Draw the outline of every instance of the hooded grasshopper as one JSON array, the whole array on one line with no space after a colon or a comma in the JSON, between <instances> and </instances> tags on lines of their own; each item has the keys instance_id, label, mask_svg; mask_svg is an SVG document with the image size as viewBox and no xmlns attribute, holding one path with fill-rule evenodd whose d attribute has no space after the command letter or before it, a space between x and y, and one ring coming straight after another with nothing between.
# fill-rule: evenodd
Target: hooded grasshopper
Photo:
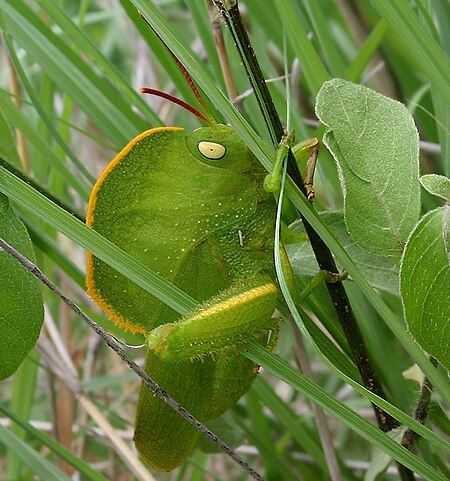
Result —
<instances>
[{"instance_id":1,"label":"hooded grasshopper","mask_svg":"<svg viewBox=\"0 0 450 481\"><path fill-rule=\"evenodd\" d=\"M147 355L145 369L154 380L201 422L214 419L229 409L249 388L258 370L257 366L238 352L240 346L251 339L273 349L278 333L278 320L271 318L277 304L278 290L273 260L274 230L276 202L273 195L263 188L265 171L232 128L209 121L210 125L188 134L180 127L166 127L151 129L135 137L107 167L93 188L88 207L87 224L156 272L201 302L195 312L183 317L100 260L88 253L87 278L88 293L119 326L146 335ZM143 385L140 394L135 426L134 442L142 458L157 470L169 471L183 463L195 447L199 432ZM141 89L145 92L169 96L147 89ZM206 121L194 108L188 109Z\"/></svg>"}]
</instances>

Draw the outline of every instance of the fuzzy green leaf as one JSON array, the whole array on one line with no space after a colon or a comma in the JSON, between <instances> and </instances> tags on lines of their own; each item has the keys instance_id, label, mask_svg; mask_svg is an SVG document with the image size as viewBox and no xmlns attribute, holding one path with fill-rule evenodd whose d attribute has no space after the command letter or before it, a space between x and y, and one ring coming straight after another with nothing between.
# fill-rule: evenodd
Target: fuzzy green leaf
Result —
<instances>
[{"instance_id":1,"label":"fuzzy green leaf","mask_svg":"<svg viewBox=\"0 0 450 481\"><path fill-rule=\"evenodd\" d=\"M43 320L43 303L39 283L35 277L29 273L5 252L0 252L0 308L0 327L2 334L0 338L0 379L4 379L12 374L22 362L27 354L33 347L37 340ZM30 259L35 259L30 239L24 226L9 206L8 198L0 194L0 236L20 252Z\"/></svg>"},{"instance_id":2,"label":"fuzzy green leaf","mask_svg":"<svg viewBox=\"0 0 450 481\"><path fill-rule=\"evenodd\" d=\"M423 349L438 359L446 368L450 370L450 323L449 319L450 307L450 256L448 242L448 222L450 211L450 206L444 206L428 213L422 218L408 240L402 260L400 276L400 288L404 309L405 317L411 332Z\"/></svg>"},{"instance_id":3,"label":"fuzzy green leaf","mask_svg":"<svg viewBox=\"0 0 450 481\"><path fill-rule=\"evenodd\" d=\"M429 175L424 175L420 178L420 182L423 188L432 194L442 198L448 202L450 202L450 179L444 176L436 174L427 174Z\"/></svg>"},{"instance_id":4,"label":"fuzzy green leaf","mask_svg":"<svg viewBox=\"0 0 450 481\"><path fill-rule=\"evenodd\" d=\"M405 106L370 89L339 79L334 79L324 84L317 97L316 111L319 118L328 128L323 140L337 162L345 198L344 207L345 220L350 234L360 247L377 254L400 256L408 236L418 219L420 206L420 187L418 177L418 134L412 118Z\"/></svg>"}]
</instances>

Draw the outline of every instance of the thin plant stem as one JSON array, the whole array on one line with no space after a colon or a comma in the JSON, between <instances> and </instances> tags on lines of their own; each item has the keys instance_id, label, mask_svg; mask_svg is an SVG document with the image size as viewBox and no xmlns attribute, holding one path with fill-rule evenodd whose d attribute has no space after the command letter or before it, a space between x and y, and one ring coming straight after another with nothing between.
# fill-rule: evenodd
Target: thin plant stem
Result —
<instances>
[{"instance_id":1,"label":"thin plant stem","mask_svg":"<svg viewBox=\"0 0 450 481\"><path fill-rule=\"evenodd\" d=\"M210 19L210 23L214 41L226 88L228 97L233 103L237 97L237 91L232 72L229 59L225 45L222 29L222 23L217 11L211 1L208 1L208 12Z\"/></svg>"}]
</instances>

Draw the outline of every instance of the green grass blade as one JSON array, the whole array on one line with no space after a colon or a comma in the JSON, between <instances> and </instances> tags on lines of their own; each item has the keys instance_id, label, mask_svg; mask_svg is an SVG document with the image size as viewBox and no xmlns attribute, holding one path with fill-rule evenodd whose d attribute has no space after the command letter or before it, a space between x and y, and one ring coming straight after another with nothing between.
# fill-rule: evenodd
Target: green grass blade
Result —
<instances>
[{"instance_id":1,"label":"green grass blade","mask_svg":"<svg viewBox=\"0 0 450 481\"><path fill-rule=\"evenodd\" d=\"M276 446L272 434L269 419L263 409L262 401L255 391L251 389L246 396L248 420L251 428L247 428L247 434L251 431L251 437L249 441L256 446L262 456L260 456L265 469L265 475L267 479L277 479L284 478L283 474L284 468L282 461L276 456L266 456L264 452L276 453ZM288 480L289 474L286 478Z\"/></svg>"},{"instance_id":2,"label":"green grass blade","mask_svg":"<svg viewBox=\"0 0 450 481\"><path fill-rule=\"evenodd\" d=\"M37 130L35 125L27 115L15 106L6 92L0 90L0 107L11 125L15 128L21 131L27 140L36 150L42 158L52 169L54 174L56 171L64 181L74 189L86 200L89 198L91 187L75 175L71 170L66 163L62 161L60 157L56 155L47 142L42 137Z\"/></svg>"},{"instance_id":3,"label":"green grass blade","mask_svg":"<svg viewBox=\"0 0 450 481\"><path fill-rule=\"evenodd\" d=\"M416 60L416 66L437 88L447 103L450 103L450 61L440 45L436 41L433 36L424 26L414 11L408 3L403 1L379 0L370 0L370 4L387 23L392 31L403 45L413 52Z\"/></svg>"},{"instance_id":4,"label":"green grass blade","mask_svg":"<svg viewBox=\"0 0 450 481\"><path fill-rule=\"evenodd\" d=\"M32 59L41 65L52 79L77 103L96 124L115 144L121 146L141 131L145 130L146 125L117 94L108 84L98 77L90 67L78 56L33 13L25 3L8 0L1 0L0 4L3 17L9 32L26 51Z\"/></svg>"},{"instance_id":5,"label":"green grass blade","mask_svg":"<svg viewBox=\"0 0 450 481\"><path fill-rule=\"evenodd\" d=\"M205 49L208 62L214 73L214 77L221 80L221 88L223 88L222 74L211 30L211 26L205 3L206 2L200 3L195 0L186 0L186 4L190 11L199 36Z\"/></svg>"},{"instance_id":6,"label":"green grass blade","mask_svg":"<svg viewBox=\"0 0 450 481\"><path fill-rule=\"evenodd\" d=\"M121 73L115 68L90 39L64 12L54 0L38 0L39 4L56 24L60 27L64 34L69 36L78 50L89 57L92 62L129 102L129 104L134 106L144 115L148 118L153 127L162 125L162 122L154 112L143 99L142 95L140 94L131 87L129 81L123 77Z\"/></svg>"},{"instance_id":7,"label":"green grass blade","mask_svg":"<svg viewBox=\"0 0 450 481\"><path fill-rule=\"evenodd\" d=\"M255 434L255 432L249 429L242 423L240 423L240 427L244 432L250 443L257 446L262 458L265 460L266 464L276 467L277 471L266 471L266 479L280 479L292 481L297 481L298 477L287 464L280 462L276 452L274 452L273 447L267 444Z\"/></svg>"},{"instance_id":8,"label":"green grass blade","mask_svg":"<svg viewBox=\"0 0 450 481\"><path fill-rule=\"evenodd\" d=\"M80 270L65 254L60 248L58 244L45 235L40 230L36 229L32 223L27 221L22 218L26 226L31 239L35 247L37 247L71 278L77 285L83 289L85 289L85 273Z\"/></svg>"},{"instance_id":9,"label":"green grass blade","mask_svg":"<svg viewBox=\"0 0 450 481\"><path fill-rule=\"evenodd\" d=\"M4 406L0 404L0 410L8 417L20 426L30 436L38 440L48 447L52 452L75 468L78 472L84 476L86 480L95 481L108 481L105 477L97 471L89 466L86 462L74 455L67 449L60 444L25 421ZM54 478L41 477L41 479L49 480ZM55 471L58 468L54 467ZM67 478L60 478L61 480Z\"/></svg>"},{"instance_id":10,"label":"green grass blade","mask_svg":"<svg viewBox=\"0 0 450 481\"><path fill-rule=\"evenodd\" d=\"M9 405L12 413L24 419L29 419L35 391L37 372L39 365L39 357L33 349L29 354L13 376L12 394L11 401ZM21 459L14 450L8 448L6 460L6 479L19 479L21 471L22 463ZM16 425L12 425L10 429L20 439L25 440L26 432Z\"/></svg>"},{"instance_id":11,"label":"green grass blade","mask_svg":"<svg viewBox=\"0 0 450 481\"><path fill-rule=\"evenodd\" d=\"M323 12L323 7L315 0L305 0L303 3L314 31L315 36L323 54L329 67L330 73L333 77L342 77L345 73L345 64L341 53L338 49L336 42L332 35L326 18Z\"/></svg>"},{"instance_id":12,"label":"green grass blade","mask_svg":"<svg viewBox=\"0 0 450 481\"><path fill-rule=\"evenodd\" d=\"M24 464L26 464L33 473L43 480L50 481L70 481L71 479L44 456L37 452L8 429L0 425L0 443L14 451L18 457L20 457Z\"/></svg>"},{"instance_id":13,"label":"green grass blade","mask_svg":"<svg viewBox=\"0 0 450 481\"><path fill-rule=\"evenodd\" d=\"M281 21L286 31L290 43L296 55L300 60L303 72L311 94L315 96L324 82L330 78L320 58L308 38L306 33L297 17L297 15L291 0L279 0L274 2Z\"/></svg>"},{"instance_id":14,"label":"green grass blade","mask_svg":"<svg viewBox=\"0 0 450 481\"><path fill-rule=\"evenodd\" d=\"M2 26L4 37L11 57L18 75L24 86L33 104L46 127L52 135L63 151L73 163L80 172L84 175L87 180L93 184L96 180L93 176L79 160L63 139L42 106L31 84L28 80L25 72L20 63L15 51L9 35L4 25ZM3 24L0 18L0 23Z\"/></svg>"},{"instance_id":15,"label":"green grass blade","mask_svg":"<svg viewBox=\"0 0 450 481\"><path fill-rule=\"evenodd\" d=\"M388 29L387 23L382 18L377 24L368 37L361 48L359 50L357 55L354 59L349 67L345 76L346 79L353 82L358 82L373 56L381 44Z\"/></svg>"},{"instance_id":16,"label":"green grass blade","mask_svg":"<svg viewBox=\"0 0 450 481\"><path fill-rule=\"evenodd\" d=\"M318 466L324 474L328 473L326 462L322 449L317 443L313 436L309 434L308 429L304 425L300 430L301 422L298 416L287 403L283 402L273 391L263 379L257 377L251 389L256 391L265 404L280 421L285 430L291 434L301 448L302 448L312 456Z\"/></svg>"}]
</instances>

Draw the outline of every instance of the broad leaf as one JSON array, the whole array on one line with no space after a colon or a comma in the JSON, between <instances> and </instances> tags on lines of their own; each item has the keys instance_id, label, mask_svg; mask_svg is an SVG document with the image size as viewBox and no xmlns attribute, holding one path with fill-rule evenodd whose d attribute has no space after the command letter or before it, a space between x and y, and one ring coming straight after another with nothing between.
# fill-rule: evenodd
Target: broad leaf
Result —
<instances>
[{"instance_id":1,"label":"broad leaf","mask_svg":"<svg viewBox=\"0 0 450 481\"><path fill-rule=\"evenodd\" d=\"M404 313L411 332L423 349L436 358L450 370L450 268L450 258L448 244L450 206L444 206L428 213L421 219L408 241L401 263L400 282L400 289L404 307Z\"/></svg>"},{"instance_id":2,"label":"broad leaf","mask_svg":"<svg viewBox=\"0 0 450 481\"><path fill-rule=\"evenodd\" d=\"M1 332L0 341L0 380L10 376L19 366L27 354L33 347L37 340L43 320L43 303L39 283L35 277L26 270L5 252L0 251L0 328ZM0 237L14 247L28 258L34 261L34 255L30 239L24 226L9 206L8 198L0 194Z\"/></svg>"},{"instance_id":3,"label":"broad leaf","mask_svg":"<svg viewBox=\"0 0 450 481\"><path fill-rule=\"evenodd\" d=\"M450 179L444 176L436 174L427 174L429 175L424 175L420 178L420 182L425 189L430 193L439 197L440 197L450 203Z\"/></svg>"},{"instance_id":4,"label":"broad leaf","mask_svg":"<svg viewBox=\"0 0 450 481\"><path fill-rule=\"evenodd\" d=\"M324 83L317 97L316 111L319 118L328 128L323 140L337 162L345 198L344 207L345 220L350 234L358 245L371 252L385 255L400 256L407 238L419 218L420 192L418 161L419 148L417 131L411 116L403 105L369 89L340 79L334 79Z\"/></svg>"}]
</instances>

